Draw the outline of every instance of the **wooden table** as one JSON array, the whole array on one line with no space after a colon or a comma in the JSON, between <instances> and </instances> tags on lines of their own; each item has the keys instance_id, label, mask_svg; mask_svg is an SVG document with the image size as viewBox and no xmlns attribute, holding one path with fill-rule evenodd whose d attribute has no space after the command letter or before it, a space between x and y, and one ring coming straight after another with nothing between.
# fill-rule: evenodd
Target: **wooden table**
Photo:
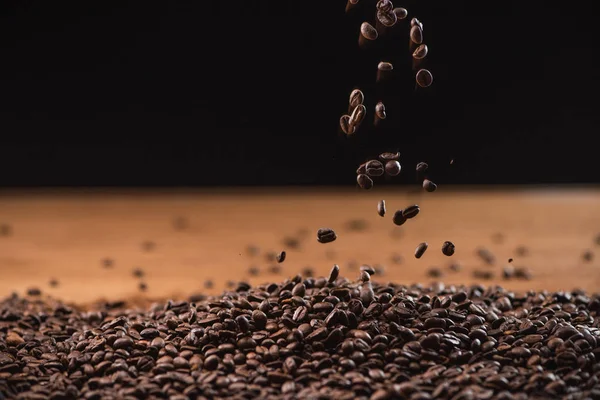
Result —
<instances>
[{"instance_id":1,"label":"wooden table","mask_svg":"<svg viewBox=\"0 0 600 400\"><path fill-rule=\"evenodd\" d=\"M156 191L4 192L0 194L0 221L13 227L10 235L0 237L0 295L5 296L14 291L23 294L30 287L37 287L55 297L83 304L99 299L139 298L138 281L131 273L138 266L144 269L149 290L142 297L179 297L204 290L203 285L208 278L214 282L213 294L223 289L227 280L243 280L256 283L292 276L311 265L317 274L327 274L334 263L340 264L342 275L355 279L359 271L348 262L385 265L385 273L376 279L403 283L432 282L426 271L434 265L446 274L440 279L447 284L472 283L475 269L493 271L497 278L482 284L498 284L519 291L531 289L566 290L577 288L595 291L600 287L600 246L595 241L600 231L600 190L596 188L505 188L487 189L442 187L436 193L410 192L406 189L375 188L371 191L305 188L252 190ZM501 279L501 271L511 256L515 266L529 266L534 277L531 281ZM416 203L420 205L421 213L401 227L394 226L391 220L394 210ZM270 273L265 253L284 249L288 252L280 274ZM330 226L338 233L338 240L328 245L316 242L316 229ZM496 254L496 266L486 267L474 252L481 245ZM456 243L456 254L450 258L442 255L441 246L446 239ZM281 240L286 236L303 238L299 249L286 248ZM429 242L429 249L419 261L413 255L415 247L422 241ZM175 230L172 221L180 216L189 219L189 229ZM383 219L376 212L377 201L383 198L387 201L388 213ZM348 229L349 219L368 224L363 231ZM262 249L258 256L248 256L246 249L251 243ZM591 262L585 262L582 255L588 248L598 254ZM463 264L462 272L452 272L447 268L452 261ZM114 259L113 268L102 268L101 260L107 257ZM527 247L529 255L517 256L514 249L522 245ZM404 263L395 264L390 260L395 252L404 256ZM143 249L143 241L153 241L157 246L148 252ZM257 276L250 276L248 270L253 264L261 271ZM48 281L55 277L61 285L51 289ZM495 237L499 232L505 237L500 244Z\"/></svg>"}]
</instances>

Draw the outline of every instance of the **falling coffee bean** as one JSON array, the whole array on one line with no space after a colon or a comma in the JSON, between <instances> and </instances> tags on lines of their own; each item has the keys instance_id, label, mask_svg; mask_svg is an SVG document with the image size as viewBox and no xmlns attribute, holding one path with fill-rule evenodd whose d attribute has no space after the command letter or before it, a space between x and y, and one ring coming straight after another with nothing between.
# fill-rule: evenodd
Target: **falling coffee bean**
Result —
<instances>
[{"instance_id":1,"label":"falling coffee bean","mask_svg":"<svg viewBox=\"0 0 600 400\"><path fill-rule=\"evenodd\" d=\"M396 161L400 159L400 153L398 152L392 153L394 152L384 152L379 155L379 159L383 162L393 161L396 160Z\"/></svg>"},{"instance_id":2,"label":"falling coffee bean","mask_svg":"<svg viewBox=\"0 0 600 400\"><path fill-rule=\"evenodd\" d=\"M143 292L145 292L147 289L148 288L146 283L144 282L139 282L138 287L139 290Z\"/></svg>"},{"instance_id":3,"label":"falling coffee bean","mask_svg":"<svg viewBox=\"0 0 600 400\"><path fill-rule=\"evenodd\" d=\"M368 176L375 177L382 176L384 173L384 167L382 163L380 161L376 160L372 160L366 163L366 172Z\"/></svg>"},{"instance_id":4,"label":"falling coffee bean","mask_svg":"<svg viewBox=\"0 0 600 400\"><path fill-rule=\"evenodd\" d=\"M260 271L258 267L253 265L248 268L248 274L252 276L258 276Z\"/></svg>"},{"instance_id":5,"label":"falling coffee bean","mask_svg":"<svg viewBox=\"0 0 600 400\"><path fill-rule=\"evenodd\" d=\"M412 57L416 60L421 60L425 58L427 56L428 52L428 46L425 44L420 44L415 50L412 55Z\"/></svg>"},{"instance_id":6,"label":"falling coffee bean","mask_svg":"<svg viewBox=\"0 0 600 400\"><path fill-rule=\"evenodd\" d=\"M382 119L386 119L387 116L385 106L382 102L378 102L375 108L375 113L378 118L384 120Z\"/></svg>"},{"instance_id":7,"label":"falling coffee bean","mask_svg":"<svg viewBox=\"0 0 600 400\"><path fill-rule=\"evenodd\" d=\"M502 272L503 278L507 280L512 278L514 276L515 272L515 268L511 265L508 265L503 268L503 274Z\"/></svg>"},{"instance_id":8,"label":"falling coffee bean","mask_svg":"<svg viewBox=\"0 0 600 400\"><path fill-rule=\"evenodd\" d=\"M32 296L39 296L41 295L41 291L39 288L33 287L34 288L29 288L27 291L27 295Z\"/></svg>"},{"instance_id":9,"label":"falling coffee bean","mask_svg":"<svg viewBox=\"0 0 600 400\"><path fill-rule=\"evenodd\" d=\"M413 25L410 31L410 38L412 42L418 45L422 44L423 40L423 33L422 28L418 25Z\"/></svg>"},{"instance_id":10,"label":"falling coffee bean","mask_svg":"<svg viewBox=\"0 0 600 400\"><path fill-rule=\"evenodd\" d=\"M462 265L459 263L451 263L448 268L452 271L454 272L458 272L462 270Z\"/></svg>"},{"instance_id":11,"label":"falling coffee bean","mask_svg":"<svg viewBox=\"0 0 600 400\"><path fill-rule=\"evenodd\" d=\"M397 18L397 20L401 20L405 19L408 15L408 11L404 8L400 7L396 8L395 8L391 11L395 14Z\"/></svg>"},{"instance_id":12,"label":"falling coffee bean","mask_svg":"<svg viewBox=\"0 0 600 400\"><path fill-rule=\"evenodd\" d=\"M421 30L423 29L423 24L416 18L412 18L411 21L411 27L418 26L422 29Z\"/></svg>"},{"instance_id":13,"label":"falling coffee bean","mask_svg":"<svg viewBox=\"0 0 600 400\"><path fill-rule=\"evenodd\" d=\"M367 40L372 41L376 40L378 37L378 33L377 31L372 25L367 22L363 22L360 28L360 32L363 38Z\"/></svg>"},{"instance_id":14,"label":"falling coffee bean","mask_svg":"<svg viewBox=\"0 0 600 400\"><path fill-rule=\"evenodd\" d=\"M324 244L332 242L336 240L337 238L336 234L332 229L328 228L319 228L317 232L317 239L319 243L323 243Z\"/></svg>"},{"instance_id":15,"label":"falling coffee bean","mask_svg":"<svg viewBox=\"0 0 600 400\"><path fill-rule=\"evenodd\" d=\"M385 165L385 173L389 176L396 176L400 174L401 170L401 164L397 161L393 160L395 161L388 161Z\"/></svg>"},{"instance_id":16,"label":"falling coffee bean","mask_svg":"<svg viewBox=\"0 0 600 400\"><path fill-rule=\"evenodd\" d=\"M416 167L416 171L419 172L423 172L427 171L428 168L428 164L424 162L419 162Z\"/></svg>"},{"instance_id":17,"label":"falling coffee bean","mask_svg":"<svg viewBox=\"0 0 600 400\"><path fill-rule=\"evenodd\" d=\"M393 65L389 62L380 62L378 65L378 70L381 71L389 71L393 70Z\"/></svg>"},{"instance_id":18,"label":"falling coffee bean","mask_svg":"<svg viewBox=\"0 0 600 400\"><path fill-rule=\"evenodd\" d=\"M364 174L366 174L366 162L365 162L358 167L356 171L357 175Z\"/></svg>"},{"instance_id":19,"label":"falling coffee bean","mask_svg":"<svg viewBox=\"0 0 600 400\"><path fill-rule=\"evenodd\" d=\"M59 282L58 280L53 278L49 282L50 287L54 288L59 286Z\"/></svg>"},{"instance_id":20,"label":"falling coffee bean","mask_svg":"<svg viewBox=\"0 0 600 400\"><path fill-rule=\"evenodd\" d=\"M430 71L426 69L421 69L417 72L416 77L416 82L420 87L425 88L429 87L433 82L433 77Z\"/></svg>"},{"instance_id":21,"label":"falling coffee bean","mask_svg":"<svg viewBox=\"0 0 600 400\"><path fill-rule=\"evenodd\" d=\"M415 217L419 214L420 210L420 207L417 205L411 205L402 211L403 216L408 219L414 218Z\"/></svg>"},{"instance_id":22,"label":"falling coffee bean","mask_svg":"<svg viewBox=\"0 0 600 400\"><path fill-rule=\"evenodd\" d=\"M357 182L360 188L365 190L369 190L372 189L373 185L373 181L372 180L368 175L364 174L359 174L357 177Z\"/></svg>"},{"instance_id":23,"label":"falling coffee bean","mask_svg":"<svg viewBox=\"0 0 600 400\"><path fill-rule=\"evenodd\" d=\"M350 116L349 123L349 125L353 127L357 127L361 124L365 117L366 113L366 107L362 104L360 104L355 107Z\"/></svg>"},{"instance_id":24,"label":"falling coffee bean","mask_svg":"<svg viewBox=\"0 0 600 400\"><path fill-rule=\"evenodd\" d=\"M109 258L106 258L102 260L102 266L105 268L110 268L114 266L114 260L113 260Z\"/></svg>"},{"instance_id":25,"label":"falling coffee bean","mask_svg":"<svg viewBox=\"0 0 600 400\"><path fill-rule=\"evenodd\" d=\"M432 267L427 271L427 275L432 278L439 278L443 276L443 271L436 267Z\"/></svg>"},{"instance_id":26,"label":"falling coffee bean","mask_svg":"<svg viewBox=\"0 0 600 400\"><path fill-rule=\"evenodd\" d=\"M281 252L277 254L276 259L277 262L280 263L284 262L286 258L286 253L285 251L281 251Z\"/></svg>"},{"instance_id":27,"label":"falling coffee bean","mask_svg":"<svg viewBox=\"0 0 600 400\"><path fill-rule=\"evenodd\" d=\"M532 274L530 270L526 267L516 267L514 271L514 277L520 279L526 280L530 280L532 278Z\"/></svg>"},{"instance_id":28,"label":"falling coffee bean","mask_svg":"<svg viewBox=\"0 0 600 400\"><path fill-rule=\"evenodd\" d=\"M213 288L214 284L212 280L210 279L206 279L204 283L204 287L207 289L209 289Z\"/></svg>"},{"instance_id":29,"label":"falling coffee bean","mask_svg":"<svg viewBox=\"0 0 600 400\"><path fill-rule=\"evenodd\" d=\"M594 254L589 250L584 251L584 252L582 257L585 262L590 262L593 260L594 256Z\"/></svg>"},{"instance_id":30,"label":"falling coffee bean","mask_svg":"<svg viewBox=\"0 0 600 400\"><path fill-rule=\"evenodd\" d=\"M404 224L407 220L407 219L403 214L403 210L397 210L394 214L393 219L392 219L394 224L398 226L400 226Z\"/></svg>"},{"instance_id":31,"label":"falling coffee bean","mask_svg":"<svg viewBox=\"0 0 600 400\"><path fill-rule=\"evenodd\" d=\"M380 200L378 203L377 207L377 211L379 216L384 217L386 212L386 207L385 200Z\"/></svg>"},{"instance_id":32,"label":"falling coffee bean","mask_svg":"<svg viewBox=\"0 0 600 400\"><path fill-rule=\"evenodd\" d=\"M415 258L420 259L426 251L428 247L428 243L426 242L422 242L416 247L415 252Z\"/></svg>"},{"instance_id":33,"label":"falling coffee bean","mask_svg":"<svg viewBox=\"0 0 600 400\"><path fill-rule=\"evenodd\" d=\"M489 265L493 265L495 262L495 257L488 249L484 248L477 248L476 253L485 263Z\"/></svg>"},{"instance_id":34,"label":"falling coffee bean","mask_svg":"<svg viewBox=\"0 0 600 400\"><path fill-rule=\"evenodd\" d=\"M433 192L437 189L437 185L433 182L427 179L426 178L423 182L423 185L422 185L426 192Z\"/></svg>"},{"instance_id":35,"label":"falling coffee bean","mask_svg":"<svg viewBox=\"0 0 600 400\"><path fill-rule=\"evenodd\" d=\"M137 267L138 268L134 268L132 274L133 272L133 276L137 278L142 278L144 276L144 272L141 268Z\"/></svg>"},{"instance_id":36,"label":"falling coffee bean","mask_svg":"<svg viewBox=\"0 0 600 400\"><path fill-rule=\"evenodd\" d=\"M362 91L358 89L354 89L351 93L349 99L349 104L352 109L354 109L359 105L363 104L364 102L364 95Z\"/></svg>"},{"instance_id":37,"label":"falling coffee bean","mask_svg":"<svg viewBox=\"0 0 600 400\"><path fill-rule=\"evenodd\" d=\"M523 246L518 246L515 250L516 255L521 256L519 257L524 257L528 255L529 255L529 251L527 247Z\"/></svg>"},{"instance_id":38,"label":"falling coffee bean","mask_svg":"<svg viewBox=\"0 0 600 400\"><path fill-rule=\"evenodd\" d=\"M340 127L343 133L347 135L351 135L356 132L355 131L355 126L351 125L350 124L350 116L348 115L343 115L340 119Z\"/></svg>"},{"instance_id":39,"label":"falling coffee bean","mask_svg":"<svg viewBox=\"0 0 600 400\"><path fill-rule=\"evenodd\" d=\"M391 12L393 9L394 8L392 2L389 0L380 0L376 3L376 7L377 11L384 12Z\"/></svg>"},{"instance_id":40,"label":"falling coffee bean","mask_svg":"<svg viewBox=\"0 0 600 400\"><path fill-rule=\"evenodd\" d=\"M493 279L494 275L492 271L482 270L474 270L473 273L473 277L476 279L486 280L490 280Z\"/></svg>"},{"instance_id":41,"label":"falling coffee bean","mask_svg":"<svg viewBox=\"0 0 600 400\"><path fill-rule=\"evenodd\" d=\"M339 273L339 267L337 264L333 266L330 272L330 274L328 280L329 283L333 283L338 277Z\"/></svg>"},{"instance_id":42,"label":"falling coffee bean","mask_svg":"<svg viewBox=\"0 0 600 400\"><path fill-rule=\"evenodd\" d=\"M509 258L508 261L508 263L512 263L513 262L513 258Z\"/></svg>"},{"instance_id":43,"label":"falling coffee bean","mask_svg":"<svg viewBox=\"0 0 600 400\"><path fill-rule=\"evenodd\" d=\"M397 16L391 9L389 12L379 11L377 11L376 16L377 20L384 26L388 28L393 26L396 24L397 20Z\"/></svg>"},{"instance_id":44,"label":"falling coffee bean","mask_svg":"<svg viewBox=\"0 0 600 400\"><path fill-rule=\"evenodd\" d=\"M455 246L453 243L449 241L445 241L442 246L442 253L447 256L452 256L455 252Z\"/></svg>"}]
</instances>

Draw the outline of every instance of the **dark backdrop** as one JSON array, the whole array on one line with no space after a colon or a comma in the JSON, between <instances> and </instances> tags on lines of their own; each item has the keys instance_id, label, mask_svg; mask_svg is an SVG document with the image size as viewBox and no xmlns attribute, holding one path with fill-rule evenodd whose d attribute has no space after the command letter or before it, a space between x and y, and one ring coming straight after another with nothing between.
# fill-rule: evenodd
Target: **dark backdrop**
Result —
<instances>
[{"instance_id":1,"label":"dark backdrop","mask_svg":"<svg viewBox=\"0 0 600 400\"><path fill-rule=\"evenodd\" d=\"M408 46L405 29L398 39L389 34L378 48L360 52L357 45L359 23L373 20L375 0L361 0L361 7L346 15L344 0L294 1L285 0L101 2L3 1L0 7L0 186L63 185L225 185L354 184L356 165L383 150L400 150L405 170L412 170L416 161L429 161L433 178L441 183L597 182L599 178L597 157L599 65L592 39L597 30L592 2L565 3L562 7L539 0L497 2L424 0L397 2L424 23L425 41L431 49L427 66L436 77L432 89L415 93L407 62ZM366 127L350 140L338 134L338 119L346 111L348 93L357 86L364 90L371 105L382 98L387 105L389 118L379 130ZM396 64L396 78L385 87L374 85L377 61L390 60ZM411 182L414 174L405 172L397 183ZM367 122L374 116L370 107Z\"/></svg>"}]
</instances>

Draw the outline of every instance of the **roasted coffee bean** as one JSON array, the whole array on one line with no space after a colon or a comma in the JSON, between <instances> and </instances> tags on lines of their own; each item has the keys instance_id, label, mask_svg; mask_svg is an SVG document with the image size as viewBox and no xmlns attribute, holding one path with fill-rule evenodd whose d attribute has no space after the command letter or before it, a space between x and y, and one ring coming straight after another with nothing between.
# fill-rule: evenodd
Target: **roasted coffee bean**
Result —
<instances>
[{"instance_id":1,"label":"roasted coffee bean","mask_svg":"<svg viewBox=\"0 0 600 400\"><path fill-rule=\"evenodd\" d=\"M39 296L41 295L41 291L39 288L33 287L34 288L29 288L27 291L27 295L32 296Z\"/></svg>"},{"instance_id":2,"label":"roasted coffee bean","mask_svg":"<svg viewBox=\"0 0 600 400\"><path fill-rule=\"evenodd\" d=\"M380 161L376 160L372 160L367 162L366 167L366 174L372 177L382 176L384 173L384 167L382 163Z\"/></svg>"},{"instance_id":3,"label":"roasted coffee bean","mask_svg":"<svg viewBox=\"0 0 600 400\"><path fill-rule=\"evenodd\" d=\"M319 243L323 243L323 244L332 242L336 240L337 239L337 235L336 234L332 229L328 228L319 228L317 232L317 240Z\"/></svg>"},{"instance_id":4,"label":"roasted coffee bean","mask_svg":"<svg viewBox=\"0 0 600 400\"><path fill-rule=\"evenodd\" d=\"M454 272L458 272L462 270L462 265L459 263L453 263L449 265L449 269Z\"/></svg>"},{"instance_id":5,"label":"roasted coffee bean","mask_svg":"<svg viewBox=\"0 0 600 400\"><path fill-rule=\"evenodd\" d=\"M355 107L350 116L349 122L349 125L355 128L359 126L360 126L366 115L366 107L362 104L360 104Z\"/></svg>"},{"instance_id":6,"label":"roasted coffee bean","mask_svg":"<svg viewBox=\"0 0 600 400\"><path fill-rule=\"evenodd\" d=\"M360 31L361 35L367 40L372 41L376 40L378 37L378 33L376 29L370 24L368 22L364 22L361 24Z\"/></svg>"},{"instance_id":7,"label":"roasted coffee bean","mask_svg":"<svg viewBox=\"0 0 600 400\"><path fill-rule=\"evenodd\" d=\"M594 255L590 250L586 250L583 254L583 256L582 257L585 262L590 262L593 260L594 256Z\"/></svg>"},{"instance_id":8,"label":"roasted coffee bean","mask_svg":"<svg viewBox=\"0 0 600 400\"><path fill-rule=\"evenodd\" d=\"M139 282L138 287L139 290L143 292L147 291L148 287L146 283L144 282Z\"/></svg>"},{"instance_id":9,"label":"roasted coffee bean","mask_svg":"<svg viewBox=\"0 0 600 400\"><path fill-rule=\"evenodd\" d=\"M384 163L388 162L389 161L398 161L400 158L400 153L398 152L384 152L379 155L379 159Z\"/></svg>"},{"instance_id":10,"label":"roasted coffee bean","mask_svg":"<svg viewBox=\"0 0 600 400\"><path fill-rule=\"evenodd\" d=\"M110 268L114 266L114 260L113 260L109 258L106 258L102 260L102 266L105 268Z\"/></svg>"},{"instance_id":11,"label":"roasted coffee bean","mask_svg":"<svg viewBox=\"0 0 600 400\"><path fill-rule=\"evenodd\" d=\"M53 278L49 282L50 287L55 288L59 286L59 282L58 280Z\"/></svg>"},{"instance_id":12,"label":"roasted coffee bean","mask_svg":"<svg viewBox=\"0 0 600 400\"><path fill-rule=\"evenodd\" d=\"M144 277L145 273L144 272L141 268L137 267L138 268L134 268L132 273L134 277L139 278L140 278Z\"/></svg>"},{"instance_id":13,"label":"roasted coffee bean","mask_svg":"<svg viewBox=\"0 0 600 400\"><path fill-rule=\"evenodd\" d=\"M508 261L508 263L512 263L513 262L513 258L509 258Z\"/></svg>"},{"instance_id":14,"label":"roasted coffee bean","mask_svg":"<svg viewBox=\"0 0 600 400\"><path fill-rule=\"evenodd\" d=\"M368 265L362 265L360 268L361 273L362 271L366 272L370 275L374 275L375 273L375 269L372 267Z\"/></svg>"},{"instance_id":15,"label":"roasted coffee bean","mask_svg":"<svg viewBox=\"0 0 600 400\"><path fill-rule=\"evenodd\" d=\"M280 263L284 262L286 258L286 252L284 251L282 251L277 254L276 259L277 262Z\"/></svg>"},{"instance_id":16,"label":"roasted coffee bean","mask_svg":"<svg viewBox=\"0 0 600 400\"><path fill-rule=\"evenodd\" d=\"M386 207L385 200L380 200L377 205L377 212L379 216L384 217L386 212Z\"/></svg>"},{"instance_id":17,"label":"roasted coffee bean","mask_svg":"<svg viewBox=\"0 0 600 400\"><path fill-rule=\"evenodd\" d=\"M415 252L415 258L420 259L428 248L428 246L427 242L422 242L416 247Z\"/></svg>"},{"instance_id":18,"label":"roasted coffee bean","mask_svg":"<svg viewBox=\"0 0 600 400\"><path fill-rule=\"evenodd\" d=\"M351 135L356 132L354 131L356 130L355 126L351 125L350 120L350 116L348 115L342 115L340 119L340 127L343 133L347 135Z\"/></svg>"},{"instance_id":19,"label":"roasted coffee bean","mask_svg":"<svg viewBox=\"0 0 600 400\"><path fill-rule=\"evenodd\" d=\"M427 179L424 179L422 186L428 192L433 192L437 189L437 185L431 181Z\"/></svg>"},{"instance_id":20,"label":"roasted coffee bean","mask_svg":"<svg viewBox=\"0 0 600 400\"><path fill-rule=\"evenodd\" d=\"M416 77L416 82L419 87L426 88L430 86L433 82L433 76L429 70L425 69L421 69L417 72Z\"/></svg>"},{"instance_id":21,"label":"roasted coffee bean","mask_svg":"<svg viewBox=\"0 0 600 400\"><path fill-rule=\"evenodd\" d=\"M414 59L418 60L422 60L423 59L427 56L428 52L428 48L426 44L421 44L415 50L412 55Z\"/></svg>"},{"instance_id":22,"label":"roasted coffee bean","mask_svg":"<svg viewBox=\"0 0 600 400\"><path fill-rule=\"evenodd\" d=\"M447 256L451 256L454 255L455 251L455 246L452 242L448 241L445 241L442 246L442 253Z\"/></svg>"},{"instance_id":23,"label":"roasted coffee bean","mask_svg":"<svg viewBox=\"0 0 600 400\"><path fill-rule=\"evenodd\" d=\"M383 61L378 64L378 70L381 71L389 71L393 70L393 65L389 62L383 62ZM378 104L382 104L380 101Z\"/></svg>"},{"instance_id":24,"label":"roasted coffee bean","mask_svg":"<svg viewBox=\"0 0 600 400\"><path fill-rule=\"evenodd\" d=\"M392 9L392 12L396 15L397 19L397 20L401 20L405 19L408 15L408 11L405 8L399 7Z\"/></svg>"},{"instance_id":25,"label":"roasted coffee bean","mask_svg":"<svg viewBox=\"0 0 600 400\"><path fill-rule=\"evenodd\" d=\"M515 270L515 269L512 265L508 265L503 268L503 278L506 279L510 279L514 276Z\"/></svg>"},{"instance_id":26,"label":"roasted coffee bean","mask_svg":"<svg viewBox=\"0 0 600 400\"><path fill-rule=\"evenodd\" d=\"M396 225L400 226L404 224L407 220L403 213L403 210L397 210L394 214L393 219L393 223Z\"/></svg>"},{"instance_id":27,"label":"roasted coffee bean","mask_svg":"<svg viewBox=\"0 0 600 400\"><path fill-rule=\"evenodd\" d=\"M358 89L355 89L351 92L349 100L349 104L352 109L354 109L359 105L363 104L364 102L364 95L362 91Z\"/></svg>"},{"instance_id":28,"label":"roasted coffee bean","mask_svg":"<svg viewBox=\"0 0 600 400\"><path fill-rule=\"evenodd\" d=\"M397 16L391 9L389 12L379 11L377 11L376 16L378 22L380 23L384 26L389 28L395 25L397 21Z\"/></svg>"},{"instance_id":29,"label":"roasted coffee bean","mask_svg":"<svg viewBox=\"0 0 600 400\"><path fill-rule=\"evenodd\" d=\"M428 164L424 162L419 162L416 167L416 171L419 172L425 172L428 168Z\"/></svg>"},{"instance_id":30,"label":"roasted coffee bean","mask_svg":"<svg viewBox=\"0 0 600 400\"><path fill-rule=\"evenodd\" d=\"M532 278L532 276L531 272L528 268L524 267L516 267L514 271L514 277L519 279L528 280Z\"/></svg>"},{"instance_id":31,"label":"roasted coffee bean","mask_svg":"<svg viewBox=\"0 0 600 400\"><path fill-rule=\"evenodd\" d=\"M422 44L423 40L423 33L422 28L418 25L414 25L411 27L410 34L410 38L412 42L418 45Z\"/></svg>"},{"instance_id":32,"label":"roasted coffee bean","mask_svg":"<svg viewBox=\"0 0 600 400\"><path fill-rule=\"evenodd\" d=\"M391 12L393 9L394 8L392 2L389 0L378 0L377 4L376 2L376 7L377 11L384 12Z\"/></svg>"},{"instance_id":33,"label":"roasted coffee bean","mask_svg":"<svg viewBox=\"0 0 600 400\"><path fill-rule=\"evenodd\" d=\"M410 219L415 217L419 214L420 210L420 207L417 205L411 205L403 210L402 213L405 218Z\"/></svg>"},{"instance_id":34,"label":"roasted coffee bean","mask_svg":"<svg viewBox=\"0 0 600 400\"><path fill-rule=\"evenodd\" d=\"M401 164L397 161L388 161L385 165L385 173L390 176L396 176L400 174L401 170Z\"/></svg>"},{"instance_id":35,"label":"roasted coffee bean","mask_svg":"<svg viewBox=\"0 0 600 400\"><path fill-rule=\"evenodd\" d=\"M375 110L375 114L380 120L386 119L387 116L386 111L385 105L381 102L378 102L376 105Z\"/></svg>"},{"instance_id":36,"label":"roasted coffee bean","mask_svg":"<svg viewBox=\"0 0 600 400\"><path fill-rule=\"evenodd\" d=\"M337 278L339 274L339 267L338 265L334 265L331 270L330 273L328 281L329 283L333 283Z\"/></svg>"},{"instance_id":37,"label":"roasted coffee bean","mask_svg":"<svg viewBox=\"0 0 600 400\"><path fill-rule=\"evenodd\" d=\"M427 271L427 275L430 277L434 278L438 278L442 276L443 276L443 272L438 268L436 267L432 267ZM419 258L421 257L416 257Z\"/></svg>"},{"instance_id":38,"label":"roasted coffee bean","mask_svg":"<svg viewBox=\"0 0 600 400\"><path fill-rule=\"evenodd\" d=\"M482 261L489 265L493 265L495 262L495 257L488 249L484 248L477 248L476 253Z\"/></svg>"},{"instance_id":39,"label":"roasted coffee bean","mask_svg":"<svg viewBox=\"0 0 600 400\"><path fill-rule=\"evenodd\" d=\"M253 265L248 268L248 274L251 276L258 276L260 272L259 268L258 267Z\"/></svg>"},{"instance_id":40,"label":"roasted coffee bean","mask_svg":"<svg viewBox=\"0 0 600 400\"><path fill-rule=\"evenodd\" d=\"M494 275L493 272L489 271L479 270L474 270L473 273L473 277L477 279L488 280L489 280L493 279Z\"/></svg>"},{"instance_id":41,"label":"roasted coffee bean","mask_svg":"<svg viewBox=\"0 0 600 400\"><path fill-rule=\"evenodd\" d=\"M359 174L357 177L357 182L360 188L365 190L369 190L372 189L373 185L373 181L368 175L364 174Z\"/></svg>"},{"instance_id":42,"label":"roasted coffee bean","mask_svg":"<svg viewBox=\"0 0 600 400\"><path fill-rule=\"evenodd\" d=\"M422 29L421 30L423 29L423 24L416 18L412 18L411 21L411 27L418 26Z\"/></svg>"}]
</instances>

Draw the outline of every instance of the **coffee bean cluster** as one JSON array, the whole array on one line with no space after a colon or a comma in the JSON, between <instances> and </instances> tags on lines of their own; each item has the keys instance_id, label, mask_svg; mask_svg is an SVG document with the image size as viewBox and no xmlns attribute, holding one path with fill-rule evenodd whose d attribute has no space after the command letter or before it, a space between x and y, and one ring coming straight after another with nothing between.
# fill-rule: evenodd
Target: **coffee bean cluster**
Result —
<instances>
[{"instance_id":1,"label":"coffee bean cluster","mask_svg":"<svg viewBox=\"0 0 600 400\"><path fill-rule=\"evenodd\" d=\"M489 399L592 399L600 397L600 318L600 297L579 291L551 293L534 291L519 295L497 288L434 285L430 287L372 283L369 271L362 271L358 281L340 277L337 265L327 277L312 278L297 276L282 282L251 287L243 283L217 297L199 296L192 301L170 301L143 309L127 309L123 303L106 304L95 311L83 312L56 301L31 300L14 295L0 303L0 393L3 398L28 399L147 399L253 399Z\"/></svg>"}]
</instances>

